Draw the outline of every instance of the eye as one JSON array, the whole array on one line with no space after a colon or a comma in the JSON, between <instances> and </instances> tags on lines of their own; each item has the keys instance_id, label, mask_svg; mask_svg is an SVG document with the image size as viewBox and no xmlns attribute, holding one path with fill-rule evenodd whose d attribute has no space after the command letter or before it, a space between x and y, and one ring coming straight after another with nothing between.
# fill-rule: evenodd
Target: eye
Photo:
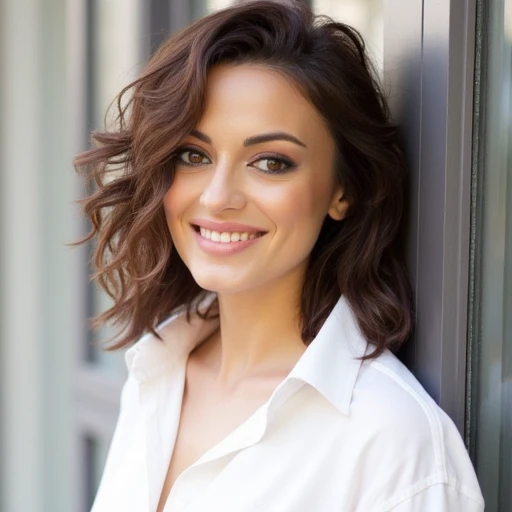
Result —
<instances>
[{"instance_id":1,"label":"eye","mask_svg":"<svg viewBox=\"0 0 512 512\"><path fill-rule=\"evenodd\" d=\"M256 168L265 173L270 174L281 174L286 172L292 169L296 166L292 161L286 158L280 156L274 155L270 155L254 161L251 165ZM257 163L261 163L261 165L254 165Z\"/></svg>"},{"instance_id":2,"label":"eye","mask_svg":"<svg viewBox=\"0 0 512 512\"><path fill-rule=\"evenodd\" d=\"M196 166L203 165L211 163L209 159L203 153L198 150L194 148L185 148L178 149L175 153L175 159L181 164L189 166Z\"/></svg>"}]
</instances>

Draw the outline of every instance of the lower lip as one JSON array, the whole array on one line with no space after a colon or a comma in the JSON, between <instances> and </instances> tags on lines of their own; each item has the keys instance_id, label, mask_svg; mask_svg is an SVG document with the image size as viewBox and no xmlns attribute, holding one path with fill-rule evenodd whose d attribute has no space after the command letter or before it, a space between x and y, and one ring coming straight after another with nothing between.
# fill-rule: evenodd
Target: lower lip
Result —
<instances>
[{"instance_id":1,"label":"lower lip","mask_svg":"<svg viewBox=\"0 0 512 512\"><path fill-rule=\"evenodd\" d=\"M229 255L238 253L252 246L260 240L265 235L262 235L256 238L243 241L223 243L221 242L215 242L209 239L202 237L192 226L191 228L196 238L199 246L206 252L213 255Z\"/></svg>"}]
</instances>

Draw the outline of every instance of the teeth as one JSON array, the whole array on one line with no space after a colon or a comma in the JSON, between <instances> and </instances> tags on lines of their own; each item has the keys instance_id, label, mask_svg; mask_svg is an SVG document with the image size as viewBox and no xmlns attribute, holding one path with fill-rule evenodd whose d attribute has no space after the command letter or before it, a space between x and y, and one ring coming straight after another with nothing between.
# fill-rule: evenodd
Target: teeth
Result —
<instances>
[{"instance_id":1,"label":"teeth","mask_svg":"<svg viewBox=\"0 0 512 512\"><path fill-rule=\"evenodd\" d=\"M200 232L201 236L207 239L211 240L215 242L226 243L242 241L251 240L256 238L259 236L261 236L256 233L250 233L246 232L242 233L236 232L220 232L214 231L200 226Z\"/></svg>"}]
</instances>

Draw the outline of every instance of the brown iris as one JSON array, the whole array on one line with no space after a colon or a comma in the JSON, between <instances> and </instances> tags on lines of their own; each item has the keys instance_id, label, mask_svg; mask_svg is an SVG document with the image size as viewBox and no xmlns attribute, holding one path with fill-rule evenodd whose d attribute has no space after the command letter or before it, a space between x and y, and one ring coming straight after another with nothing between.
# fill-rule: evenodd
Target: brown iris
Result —
<instances>
[{"instance_id":1,"label":"brown iris","mask_svg":"<svg viewBox=\"0 0 512 512\"><path fill-rule=\"evenodd\" d=\"M191 164L200 164L202 161L204 157L199 153L190 151L189 154L188 158Z\"/></svg>"},{"instance_id":2,"label":"brown iris","mask_svg":"<svg viewBox=\"0 0 512 512\"><path fill-rule=\"evenodd\" d=\"M283 162L280 161L275 159L267 159L267 169L273 172L278 172L282 170Z\"/></svg>"}]
</instances>

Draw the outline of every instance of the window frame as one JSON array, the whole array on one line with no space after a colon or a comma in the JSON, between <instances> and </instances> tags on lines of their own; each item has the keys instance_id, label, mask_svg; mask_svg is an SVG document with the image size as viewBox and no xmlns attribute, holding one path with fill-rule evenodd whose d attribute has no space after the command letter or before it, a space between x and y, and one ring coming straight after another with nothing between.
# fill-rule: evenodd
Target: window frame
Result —
<instances>
[{"instance_id":1,"label":"window frame","mask_svg":"<svg viewBox=\"0 0 512 512\"><path fill-rule=\"evenodd\" d=\"M475 48L476 0L438 2L434 0L389 0L385 3L384 38L384 80L391 89L391 107L404 132L410 166L410 213L407 248L410 273L415 293L416 325L414 337L400 354L427 391L452 419L463 437L467 429L466 414L471 387L468 371L467 358L472 351L468 347L468 300L473 101Z\"/></svg>"}]
</instances>

